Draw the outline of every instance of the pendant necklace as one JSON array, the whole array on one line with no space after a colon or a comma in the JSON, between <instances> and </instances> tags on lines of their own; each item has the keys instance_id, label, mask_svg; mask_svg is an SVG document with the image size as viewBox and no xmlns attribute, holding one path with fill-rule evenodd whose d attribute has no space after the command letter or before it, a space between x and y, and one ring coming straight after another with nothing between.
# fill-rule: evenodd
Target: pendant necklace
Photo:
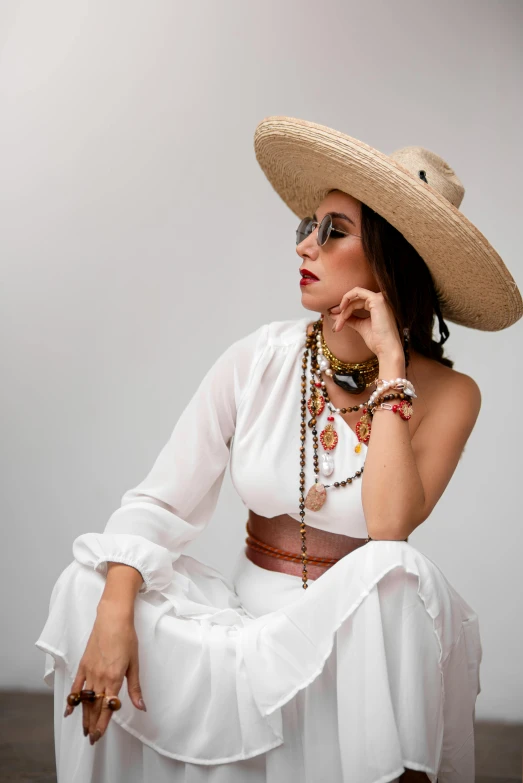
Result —
<instances>
[{"instance_id":1,"label":"pendant necklace","mask_svg":"<svg viewBox=\"0 0 523 783\"><path fill-rule=\"evenodd\" d=\"M325 342L322 329L316 338L319 370L332 378L335 383L346 391L352 394L360 394L377 380L379 370L379 361L376 355L363 362L348 363L340 360L332 354ZM320 320L323 328L323 315Z\"/></svg>"},{"instance_id":2,"label":"pendant necklace","mask_svg":"<svg viewBox=\"0 0 523 783\"><path fill-rule=\"evenodd\" d=\"M361 453L362 443L368 443L370 436L370 430L371 418L365 409L367 402L345 408L337 408L330 402L326 389L326 385L322 378L322 372L333 378L335 383L351 393L359 393L375 383L379 372L379 361L375 355L363 362L353 363L342 362L333 355L326 345L323 334L323 315L316 336L316 351L313 357L313 367L317 380L317 400L318 414L324 409L326 401L331 414L328 418L328 423L320 435L320 440L324 449L321 458L321 470L323 475L328 476L334 471L334 457L332 453L338 443L338 435L334 427L334 413L340 414L361 410L363 414L355 428L358 442L354 449L356 453Z\"/></svg>"},{"instance_id":3,"label":"pendant necklace","mask_svg":"<svg viewBox=\"0 0 523 783\"><path fill-rule=\"evenodd\" d=\"M317 418L328 404L330 412L345 413L349 411L362 411L361 426L357 435L359 442L368 442L370 435L370 426L365 430L363 423L368 414L365 402L349 408L335 408L330 401L325 383L321 378L321 372L318 360L318 355L322 349L321 341L322 318L313 324L312 334L307 334L302 362L301 387L302 394L301 403L300 448L300 527L303 589L307 589L307 560L305 510L319 511L327 500L327 489L346 487L363 474L363 466L352 475L341 481L330 484L319 483L319 467ZM315 475L314 483L305 496L305 473L306 439L307 427L311 430L313 445L313 467ZM338 442L338 436L331 421L335 417L329 416L328 423L320 435L321 444L327 452L333 451ZM328 453L324 458L323 475L330 475L334 469L333 460L329 460ZM307 371L309 352L311 356L310 379L310 396L307 401ZM307 408L312 417L306 423L306 414ZM330 366L330 361L328 367L324 365L326 373ZM373 382L365 382L365 387Z\"/></svg>"}]
</instances>

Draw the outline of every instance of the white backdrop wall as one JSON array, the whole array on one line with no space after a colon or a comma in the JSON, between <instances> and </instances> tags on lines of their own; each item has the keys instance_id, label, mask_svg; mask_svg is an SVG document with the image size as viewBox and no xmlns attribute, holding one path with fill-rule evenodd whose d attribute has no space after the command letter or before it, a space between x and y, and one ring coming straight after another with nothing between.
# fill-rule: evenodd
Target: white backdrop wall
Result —
<instances>
[{"instance_id":1,"label":"white backdrop wall","mask_svg":"<svg viewBox=\"0 0 523 783\"><path fill-rule=\"evenodd\" d=\"M232 342L266 321L302 317L294 237L297 220L274 192L256 162L253 150L254 126L267 115L286 114L333 126L386 152L417 143L443 155L467 187L461 209L485 233L523 287L521 248L523 3L471 1L341 3L288 0L179 2L175 0L3 0L0 6L0 130L2 419L3 575L0 660L0 687L43 689L43 654L33 646L46 619L52 585L71 558L71 541L82 532L101 530L125 491L144 477L208 366ZM475 377L483 393L482 411L456 472L432 516L411 536L411 543L432 559L480 616L484 653L477 717L523 720L521 657L523 607L521 489L516 466L521 450L521 322L501 333L483 333L452 325L447 351L458 369ZM189 551L228 573L244 540L245 508L226 477L218 508L209 527Z\"/></svg>"}]
</instances>

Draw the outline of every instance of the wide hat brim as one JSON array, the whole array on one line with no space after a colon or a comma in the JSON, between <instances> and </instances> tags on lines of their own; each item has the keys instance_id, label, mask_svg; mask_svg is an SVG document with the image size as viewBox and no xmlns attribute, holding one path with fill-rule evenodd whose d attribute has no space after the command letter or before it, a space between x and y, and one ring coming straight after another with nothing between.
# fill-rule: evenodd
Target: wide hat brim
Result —
<instances>
[{"instance_id":1,"label":"wide hat brim","mask_svg":"<svg viewBox=\"0 0 523 783\"><path fill-rule=\"evenodd\" d=\"M300 219L313 214L330 189L338 189L358 199L380 214L402 234L417 251L430 269L441 303L441 311L445 320L484 331L498 331L512 325L523 315L523 301L516 283L497 252L479 230L446 198L427 183L417 178L392 158L359 140L328 127L301 119L283 116L268 116L257 125L254 137L254 147L257 160L275 191Z\"/></svg>"}]
</instances>

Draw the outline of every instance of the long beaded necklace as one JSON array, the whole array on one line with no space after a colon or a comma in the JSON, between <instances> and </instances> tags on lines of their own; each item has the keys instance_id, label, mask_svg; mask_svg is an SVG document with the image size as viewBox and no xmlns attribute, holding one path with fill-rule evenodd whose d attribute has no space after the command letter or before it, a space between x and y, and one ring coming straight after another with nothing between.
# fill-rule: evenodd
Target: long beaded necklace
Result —
<instances>
[{"instance_id":1,"label":"long beaded necklace","mask_svg":"<svg viewBox=\"0 0 523 783\"><path fill-rule=\"evenodd\" d=\"M402 419L408 420L412 415L412 406L410 399L417 396L410 381L399 378L395 381L381 381L377 378L379 363L375 357L361 363L345 363L335 357L326 346L323 335L323 316L313 324L312 334L306 334L305 347L302 362L301 389L300 462L300 521L302 574L303 588L307 588L307 558L305 515L305 508L318 512L327 499L326 489L351 485L354 480L362 475L364 466L342 481L327 485L319 482L317 422L317 418L327 405L331 413L342 414L361 410L362 415L355 428L358 441L354 451L360 452L362 443L369 443L372 419L376 408L388 408L398 412ZM331 377L341 387L352 393L359 393L374 383L378 386L366 402L353 406L337 408L331 402L321 372ZM307 426L312 430L314 456L313 461L315 480L305 497L305 446ZM333 426L329 422L319 436L323 446L327 453L336 446L338 438ZM406 327L403 332L406 367L410 364L410 330ZM310 399L306 400L308 356L311 352ZM327 477L334 470L333 463L323 457L322 471ZM307 407L312 417L307 424L305 420ZM391 405L386 401L400 399L397 404ZM385 401L377 406L376 401L381 398ZM334 421L334 416L328 416L328 422ZM366 542L373 540L367 535ZM336 374L343 377L336 380Z\"/></svg>"},{"instance_id":2,"label":"long beaded necklace","mask_svg":"<svg viewBox=\"0 0 523 783\"><path fill-rule=\"evenodd\" d=\"M338 409L333 406L329 398L325 384L321 379L320 370L317 359L318 355L318 342L322 327L322 319L314 323L312 333L307 334L302 362L301 388L300 461L300 523L302 574L303 589L307 589L307 567L306 526L304 520L306 508L313 511L319 510L326 501L326 489L344 487L349 485L363 474L363 466L352 475L341 481L330 485L318 482L319 471L317 417L323 410L326 402L332 412L343 413L362 410L363 415L358 424L363 423L368 415L366 403ZM307 426L312 430L313 446L313 466L316 479L305 497L305 463ZM334 429L328 425L322 433L322 444L328 448L337 443L337 436ZM311 355L310 394L309 402L306 401L307 383L307 370L309 351ZM358 440L365 442L368 438L364 439L365 432L359 432L356 424ZM306 424L306 412L308 408L313 417Z\"/></svg>"}]
</instances>

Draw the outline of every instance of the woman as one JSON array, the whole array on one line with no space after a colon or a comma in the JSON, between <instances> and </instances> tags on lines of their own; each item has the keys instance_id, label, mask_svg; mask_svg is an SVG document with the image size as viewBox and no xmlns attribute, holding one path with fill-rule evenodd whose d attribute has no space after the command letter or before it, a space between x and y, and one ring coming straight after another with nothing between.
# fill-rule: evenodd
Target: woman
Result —
<instances>
[{"instance_id":1,"label":"woman","mask_svg":"<svg viewBox=\"0 0 523 783\"><path fill-rule=\"evenodd\" d=\"M55 583L48 621L36 645L47 653L46 682L54 682L57 780L78 783L289 781L372 783L395 781L474 781L473 721L482 650L477 616L434 563L408 543L409 534L428 518L453 474L480 410L480 391L473 379L453 368L442 347L449 334L444 318L479 329L503 329L522 316L522 297L498 254L458 210L464 191L460 180L442 158L422 148L408 147L389 156L335 130L295 118L268 117L256 127L256 157L273 187L300 219L297 235L303 307L321 315L264 324L229 347L208 371L144 481L126 492L102 533L85 533L73 543L74 560ZM240 553L232 581L182 551L209 523L229 460L233 483L248 509L247 548ZM434 314L440 327L439 342L432 339Z\"/></svg>"}]
</instances>

